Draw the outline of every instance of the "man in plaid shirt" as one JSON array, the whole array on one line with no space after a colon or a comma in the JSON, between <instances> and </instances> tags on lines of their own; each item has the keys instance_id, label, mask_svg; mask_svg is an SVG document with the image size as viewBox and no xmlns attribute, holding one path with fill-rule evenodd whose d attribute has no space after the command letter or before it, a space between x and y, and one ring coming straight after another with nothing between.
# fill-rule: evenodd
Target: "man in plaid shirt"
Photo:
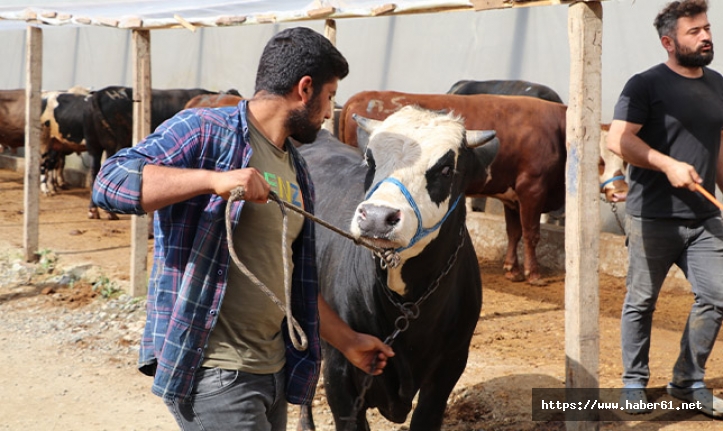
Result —
<instances>
[{"instance_id":1,"label":"man in plaid shirt","mask_svg":"<svg viewBox=\"0 0 723 431\"><path fill-rule=\"evenodd\" d=\"M313 223L297 214L288 214L287 250L279 251L283 233L279 207L265 204L271 190L283 199L313 213L314 191L305 163L288 138L304 143L313 142L324 120L331 117L331 102L340 80L348 74L348 63L335 47L321 35L307 28L291 28L278 33L267 43L258 67L255 97L230 108L182 110L135 147L123 150L105 162L93 186L93 201L102 208L126 214L156 213L154 224L154 262L149 281L146 325L141 345L139 366L142 372L154 376L152 391L163 398L182 430L286 430L287 402L310 405L318 379L321 359L320 336L340 351L357 367L368 371L376 357L376 374L380 374L393 350L376 337L351 330L318 294ZM230 245L253 274L278 297L290 301L293 314L308 338L308 348L298 351L287 333L284 313L230 260ZM227 244L225 228L225 204L235 188L243 187L243 200L232 203L233 244ZM285 273L281 252L291 256L291 298L284 298Z\"/></svg>"}]
</instances>

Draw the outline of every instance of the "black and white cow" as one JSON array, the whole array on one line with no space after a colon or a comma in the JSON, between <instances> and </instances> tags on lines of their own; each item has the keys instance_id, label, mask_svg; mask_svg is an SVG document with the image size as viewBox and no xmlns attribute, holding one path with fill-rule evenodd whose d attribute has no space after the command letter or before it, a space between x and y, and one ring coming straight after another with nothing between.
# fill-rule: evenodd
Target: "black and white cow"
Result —
<instances>
[{"instance_id":1,"label":"black and white cow","mask_svg":"<svg viewBox=\"0 0 723 431\"><path fill-rule=\"evenodd\" d=\"M53 195L59 187L63 189L66 185L63 173L66 156L75 153L80 154L86 150L86 145L84 127L84 114L87 104L87 98L90 93L88 89L81 87L74 87L66 91L51 91L43 93L42 111L40 119L41 123L41 137L40 141L41 160L40 164L41 174L40 180L42 192L47 195Z\"/></svg>"},{"instance_id":2,"label":"black and white cow","mask_svg":"<svg viewBox=\"0 0 723 431\"><path fill-rule=\"evenodd\" d=\"M353 407L367 375L349 363L342 354L328 345L324 346L324 378L326 393L338 430L367 430L366 409L377 408L384 417L395 423L404 422L412 408L412 401L418 393L418 402L411 419L411 430L440 430L449 395L465 368L471 339L480 314L482 289L478 261L465 224L464 192L471 182L485 182L489 166L499 146L497 139L484 146L479 132L466 132L461 119L451 114L442 114L409 106L388 117L384 122L372 122L370 141L365 151L339 143L324 130L317 142L299 149L309 165L316 190L316 215L338 226L349 226L354 236L369 240L379 247L396 251L400 259L400 266L384 268L370 251L324 228L317 229L317 259L321 292L328 302L350 326L361 332L373 334L384 340L396 330L395 322L407 312L419 316L407 316L410 325L391 342L396 354L380 376L374 377L357 412ZM302 408L302 418L310 416L310 407ZM373 120L358 119L366 125Z\"/></svg>"}]
</instances>

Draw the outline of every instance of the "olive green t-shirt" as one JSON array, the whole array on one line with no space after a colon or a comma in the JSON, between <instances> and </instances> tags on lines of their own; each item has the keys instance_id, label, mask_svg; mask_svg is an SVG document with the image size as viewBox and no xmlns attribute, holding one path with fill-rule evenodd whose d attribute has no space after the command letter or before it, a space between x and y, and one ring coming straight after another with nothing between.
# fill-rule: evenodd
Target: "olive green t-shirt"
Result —
<instances>
[{"instance_id":1,"label":"olive green t-shirt","mask_svg":"<svg viewBox=\"0 0 723 431\"><path fill-rule=\"evenodd\" d=\"M240 271L232 260L230 264L227 289L222 304L217 324L211 334L202 366L237 370L257 374L268 374L280 371L285 363L285 345L281 330L284 313L265 293ZM236 228L233 234L234 247L241 262L285 304L283 255L281 238L283 225L283 218L278 204L271 202L264 204L245 202ZM284 200L303 209L303 204L294 166L289 153L275 146L249 122L250 142L253 152L248 166L259 170L274 191ZM300 233L303 225L303 216L287 210L288 224L287 240L288 272L290 278L293 268L291 257L291 245Z\"/></svg>"}]
</instances>

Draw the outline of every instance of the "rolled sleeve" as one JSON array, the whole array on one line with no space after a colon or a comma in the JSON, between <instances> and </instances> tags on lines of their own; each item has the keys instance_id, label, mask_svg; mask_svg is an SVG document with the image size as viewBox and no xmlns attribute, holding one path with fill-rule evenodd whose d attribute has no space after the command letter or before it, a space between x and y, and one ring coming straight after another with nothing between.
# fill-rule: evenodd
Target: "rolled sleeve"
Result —
<instances>
[{"instance_id":1,"label":"rolled sleeve","mask_svg":"<svg viewBox=\"0 0 723 431\"><path fill-rule=\"evenodd\" d=\"M149 162L145 159L139 158L128 158L123 156L130 150L123 150L106 161L95 180L92 192L92 200L94 204L105 210L123 214L146 214L140 204L142 180L142 173L144 166Z\"/></svg>"}]
</instances>

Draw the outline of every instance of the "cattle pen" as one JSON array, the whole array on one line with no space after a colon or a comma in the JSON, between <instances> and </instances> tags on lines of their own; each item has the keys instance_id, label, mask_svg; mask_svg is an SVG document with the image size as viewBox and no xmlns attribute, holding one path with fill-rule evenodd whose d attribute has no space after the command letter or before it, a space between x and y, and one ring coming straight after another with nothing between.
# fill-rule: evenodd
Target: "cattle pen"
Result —
<instances>
[{"instance_id":1,"label":"cattle pen","mask_svg":"<svg viewBox=\"0 0 723 431\"><path fill-rule=\"evenodd\" d=\"M149 18L112 9L104 10L102 2L92 7L81 2L66 10L0 7L0 22L27 22L26 55L26 111L24 244L26 259L33 259L39 248L38 228L39 168L38 150L40 97L42 87L43 27L57 25L114 27L132 32L133 80L134 93L141 96L134 100L134 118L133 141L137 142L150 133L151 58L151 31L180 27L192 31L204 26L221 27L315 20L324 20L327 35L333 40L337 32L337 21L342 19L427 13L480 12L536 6L567 5L570 66L567 122L566 223L564 228L550 228L543 233L556 248L542 253L548 265L565 267L566 275L565 317L566 385L570 388L598 387L599 340L598 329L598 274L601 269L600 254L608 240L601 241L597 169L599 130L601 119L602 1L544 0L496 0L440 1L402 1L395 3L360 1L358 7L350 10L343 2L330 1L314 2L312 7L294 5L290 10L275 14L264 8L229 14L176 13L172 2L164 2L167 9ZM147 277L147 225L142 217L134 217L132 230L131 287L133 295L144 295ZM470 218L471 231L480 229L489 215L473 214ZM595 422L567 422L568 429L597 429ZM480 242L476 246L479 254L492 248ZM620 238L611 238L614 247L620 247ZM610 266L623 268L624 264L616 262ZM142 0L130 3L143 4Z\"/></svg>"}]
</instances>

